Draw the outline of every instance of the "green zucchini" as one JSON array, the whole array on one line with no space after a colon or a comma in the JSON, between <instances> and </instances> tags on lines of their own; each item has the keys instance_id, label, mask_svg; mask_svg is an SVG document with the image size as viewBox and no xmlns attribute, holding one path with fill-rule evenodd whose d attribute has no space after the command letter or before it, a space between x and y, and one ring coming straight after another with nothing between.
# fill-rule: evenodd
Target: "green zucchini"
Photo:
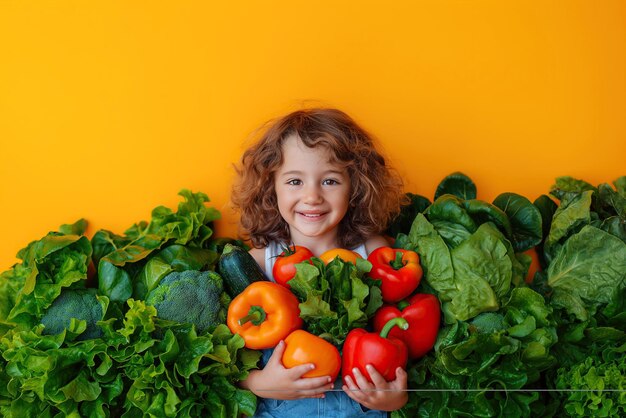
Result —
<instances>
[{"instance_id":1,"label":"green zucchini","mask_svg":"<svg viewBox=\"0 0 626 418\"><path fill-rule=\"evenodd\" d=\"M219 260L218 267L219 272L223 279L228 294L233 298L243 291L252 282L268 280L267 279L260 267L249 253L240 247L227 243L224 248Z\"/></svg>"}]
</instances>

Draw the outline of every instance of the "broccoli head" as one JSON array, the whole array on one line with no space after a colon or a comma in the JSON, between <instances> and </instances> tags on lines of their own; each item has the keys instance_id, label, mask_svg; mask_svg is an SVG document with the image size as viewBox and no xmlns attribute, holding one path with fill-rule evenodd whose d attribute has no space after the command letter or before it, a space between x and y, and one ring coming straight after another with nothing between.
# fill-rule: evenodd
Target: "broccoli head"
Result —
<instances>
[{"instance_id":1,"label":"broccoli head","mask_svg":"<svg viewBox=\"0 0 626 418\"><path fill-rule=\"evenodd\" d=\"M49 307L42 318L41 322L45 327L42 334L53 335L61 333L65 329L69 329L71 318L74 318L86 321L86 330L76 340L82 340L98 338L104 336L101 328L96 325L97 321L103 320L103 310L101 305L96 298L96 289L69 289L65 288Z\"/></svg>"},{"instance_id":2,"label":"broccoli head","mask_svg":"<svg viewBox=\"0 0 626 418\"><path fill-rule=\"evenodd\" d=\"M214 326L225 322L226 312L224 305L223 279L215 271L206 271L188 270L186 271L170 273L162 279L156 288L149 292L146 298L146 303L155 307L159 318L182 323L193 323L200 334Z\"/></svg>"}]
</instances>

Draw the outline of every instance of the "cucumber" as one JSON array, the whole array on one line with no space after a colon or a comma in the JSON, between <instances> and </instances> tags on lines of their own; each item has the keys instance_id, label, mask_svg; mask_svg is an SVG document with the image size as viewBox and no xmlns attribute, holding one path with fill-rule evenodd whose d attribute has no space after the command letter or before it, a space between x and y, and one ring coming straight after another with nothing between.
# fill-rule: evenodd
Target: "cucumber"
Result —
<instances>
[{"instance_id":1,"label":"cucumber","mask_svg":"<svg viewBox=\"0 0 626 418\"><path fill-rule=\"evenodd\" d=\"M218 265L218 270L224 281L224 284L228 294L233 298L240 293L250 284L257 281L266 281L267 279L260 267L249 253L240 247L227 243L220 257Z\"/></svg>"}]
</instances>

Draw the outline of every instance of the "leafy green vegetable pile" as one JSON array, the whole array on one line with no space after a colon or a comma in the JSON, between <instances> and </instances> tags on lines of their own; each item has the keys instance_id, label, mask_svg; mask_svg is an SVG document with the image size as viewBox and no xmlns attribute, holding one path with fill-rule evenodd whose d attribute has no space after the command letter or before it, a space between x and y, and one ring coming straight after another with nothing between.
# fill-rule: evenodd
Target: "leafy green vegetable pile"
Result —
<instances>
[{"instance_id":1,"label":"leafy green vegetable pile","mask_svg":"<svg viewBox=\"0 0 626 418\"><path fill-rule=\"evenodd\" d=\"M433 351L408 365L410 402L393 417L431 417L626 416L626 177L597 186L569 177L559 177L551 191L532 202L516 193L503 193L490 203L477 199L475 184L463 173L454 173L441 181L433 200L409 193L410 202L389 229L397 247L417 251L425 274L418 291L436 294L441 302L443 322ZM17 253L22 261L0 275L0 417L96 416L200 416L235 417L254 414L257 397L236 385L258 362L261 352L245 349L242 337L232 334L223 322L230 299L215 266L226 243L246 247L240 240L212 237L213 224L220 212L206 206L207 195L184 190L177 212L161 206L153 210L150 222L136 223L121 236L102 229L89 240L85 235L86 221L60 227ZM340 346L349 330L366 326L382 302L380 283L367 277L372 264L360 258L355 265L336 259L326 265L315 257L311 263L298 263L296 276L288 283L300 301L301 315L308 330ZM527 274L531 261L527 251L537 251L542 268L529 284Z\"/></svg>"},{"instance_id":2,"label":"leafy green vegetable pile","mask_svg":"<svg viewBox=\"0 0 626 418\"><path fill-rule=\"evenodd\" d=\"M616 180L614 189L606 184L594 187L585 182L567 177L559 178L551 193L558 203L545 194L532 203L522 196L504 192L491 203L476 199L476 187L468 177L456 172L444 180L437 189L434 202L415 195L391 229L397 230L396 246L418 251L425 274L419 291L435 293L441 301L444 320L434 351L409 366L410 402L393 416L484 416L617 416L626 414L624 361L626 321L626 203L626 176ZM531 259L523 252L534 247L539 251L544 270L537 274L531 287L524 281ZM405 227L407 214L414 217L410 228Z\"/></svg>"},{"instance_id":3,"label":"leafy green vegetable pile","mask_svg":"<svg viewBox=\"0 0 626 418\"><path fill-rule=\"evenodd\" d=\"M615 190L605 183L595 187L586 182L568 177L558 178L550 194L561 201L552 218L552 226L545 239L543 255L549 267L535 276L534 287L544 295L554 310L559 340L553 351L559 360L558 367L550 370L545 377L546 387L571 390L561 392L552 402L571 416L596 416L609 417L626 415L626 307L626 176L615 181Z\"/></svg>"},{"instance_id":4,"label":"leafy green vegetable pile","mask_svg":"<svg viewBox=\"0 0 626 418\"><path fill-rule=\"evenodd\" d=\"M241 413L252 415L256 407L256 398L251 392L237 388L236 382L246 377L250 369L256 367L261 353L244 348L244 340L223 324L229 297L223 292L221 278L213 271L224 241L211 239L213 222L220 214L206 205L207 195L184 190L180 193L185 199L175 212L160 206L153 211L151 222L135 224L121 236L107 231L98 231L91 241L84 236L86 222L67 225L30 244L17 255L23 261L0 275L0 413L4 417L105 416L188 416L238 417ZM90 275L92 261L97 269Z\"/></svg>"}]
</instances>

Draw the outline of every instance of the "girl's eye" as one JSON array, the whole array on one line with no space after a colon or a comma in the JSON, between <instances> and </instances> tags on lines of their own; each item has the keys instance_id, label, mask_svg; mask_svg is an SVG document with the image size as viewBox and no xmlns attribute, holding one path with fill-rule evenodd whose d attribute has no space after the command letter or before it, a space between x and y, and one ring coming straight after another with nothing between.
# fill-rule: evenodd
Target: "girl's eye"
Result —
<instances>
[{"instance_id":1,"label":"girl's eye","mask_svg":"<svg viewBox=\"0 0 626 418\"><path fill-rule=\"evenodd\" d=\"M337 180L333 179L326 179L321 183L324 185L336 185L340 184Z\"/></svg>"},{"instance_id":2,"label":"girl's eye","mask_svg":"<svg viewBox=\"0 0 626 418\"><path fill-rule=\"evenodd\" d=\"M286 182L287 185L298 186L302 184L301 180L297 179L291 179Z\"/></svg>"}]
</instances>

